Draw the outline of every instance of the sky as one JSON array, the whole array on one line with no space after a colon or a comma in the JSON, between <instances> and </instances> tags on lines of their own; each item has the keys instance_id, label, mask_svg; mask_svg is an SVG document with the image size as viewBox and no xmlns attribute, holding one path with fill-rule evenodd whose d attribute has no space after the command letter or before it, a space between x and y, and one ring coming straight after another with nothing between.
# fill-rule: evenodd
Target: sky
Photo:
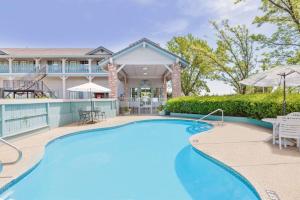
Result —
<instances>
[{"instance_id":1,"label":"sky","mask_svg":"<svg viewBox=\"0 0 300 200\"><path fill-rule=\"evenodd\" d=\"M113 51L117 51L142 38L146 37L163 46L174 36L183 35L190 33L208 41L213 47L215 44L215 35L208 21L220 21L228 18L231 24L246 24L253 33L269 31L252 25L252 20L258 13L258 9L260 0L247 0L243 3L237 5L232 2L235 0L2 0L0 8L0 47L94 47L103 46ZM211 90L211 94L227 94L233 92L232 88L218 81L209 81L208 84Z\"/></svg>"}]
</instances>

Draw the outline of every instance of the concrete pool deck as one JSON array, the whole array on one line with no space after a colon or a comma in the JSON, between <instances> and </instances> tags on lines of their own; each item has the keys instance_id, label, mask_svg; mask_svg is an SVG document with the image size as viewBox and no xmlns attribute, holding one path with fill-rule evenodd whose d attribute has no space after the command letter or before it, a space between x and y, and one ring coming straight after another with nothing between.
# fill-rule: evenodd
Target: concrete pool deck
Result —
<instances>
[{"instance_id":1,"label":"concrete pool deck","mask_svg":"<svg viewBox=\"0 0 300 200\"><path fill-rule=\"evenodd\" d=\"M255 126L242 123L231 123L227 122L222 126L216 126L210 131L200 134L193 135L190 139L191 144L196 148L233 168L248 179L257 190L263 199L271 199L266 195L266 190L275 191L281 199L288 200L300 199L300 153L295 147L279 150L278 146L274 146L269 142L265 141L271 136L271 130ZM30 134L12 138L9 141L18 147L23 151L23 158L16 164L4 166L2 173L0 175L0 188L24 173L42 159L45 145L52 140L58 137L82 130L115 126L139 120L152 119L166 119L166 117L154 116L118 116L95 124L78 126L77 124L73 124L34 134ZM0 157L2 162L12 161L17 155L14 151L3 145L0 145Z\"/></svg>"}]
</instances>

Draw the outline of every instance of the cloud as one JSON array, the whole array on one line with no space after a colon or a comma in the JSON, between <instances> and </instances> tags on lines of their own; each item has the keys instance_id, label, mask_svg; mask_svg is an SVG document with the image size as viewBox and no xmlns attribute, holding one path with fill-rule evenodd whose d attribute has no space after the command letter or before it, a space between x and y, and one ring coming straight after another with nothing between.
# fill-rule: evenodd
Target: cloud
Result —
<instances>
[{"instance_id":1,"label":"cloud","mask_svg":"<svg viewBox=\"0 0 300 200\"><path fill-rule=\"evenodd\" d=\"M185 19L177 19L169 21L162 23L158 23L157 25L157 29L158 29L160 33L174 34L174 33L176 34L184 32L188 27L189 25L189 21Z\"/></svg>"},{"instance_id":2,"label":"cloud","mask_svg":"<svg viewBox=\"0 0 300 200\"><path fill-rule=\"evenodd\" d=\"M249 0L238 4L234 4L234 0L213 0L209 1L205 0L177 0L177 7L182 14L191 17L207 17L211 20L217 20L228 19L236 23L244 23L251 24L253 18L257 12L258 7L260 3L260 0Z\"/></svg>"}]
</instances>

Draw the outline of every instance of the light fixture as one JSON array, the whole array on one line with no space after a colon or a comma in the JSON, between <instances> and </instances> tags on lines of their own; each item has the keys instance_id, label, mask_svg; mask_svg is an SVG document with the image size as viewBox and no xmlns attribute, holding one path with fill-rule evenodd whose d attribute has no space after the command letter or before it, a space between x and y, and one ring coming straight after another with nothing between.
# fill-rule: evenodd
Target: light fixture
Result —
<instances>
[{"instance_id":1,"label":"light fixture","mask_svg":"<svg viewBox=\"0 0 300 200\"><path fill-rule=\"evenodd\" d=\"M146 71L146 70L149 68L145 67L142 69Z\"/></svg>"},{"instance_id":2,"label":"light fixture","mask_svg":"<svg viewBox=\"0 0 300 200\"><path fill-rule=\"evenodd\" d=\"M147 75L146 71L145 73L142 74Z\"/></svg>"}]
</instances>

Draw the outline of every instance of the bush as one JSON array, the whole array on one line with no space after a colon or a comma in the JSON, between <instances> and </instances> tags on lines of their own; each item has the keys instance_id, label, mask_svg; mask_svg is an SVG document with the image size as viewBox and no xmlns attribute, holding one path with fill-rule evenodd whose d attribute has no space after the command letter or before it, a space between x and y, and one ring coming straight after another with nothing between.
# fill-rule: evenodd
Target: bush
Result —
<instances>
[{"instance_id":1,"label":"bush","mask_svg":"<svg viewBox=\"0 0 300 200\"><path fill-rule=\"evenodd\" d=\"M207 114L219 108L224 109L224 115L229 116L234 116L247 117L251 118L260 119L270 117L275 117L282 114L282 103L283 99L282 94L274 93L270 94L260 94L238 95L216 96L204 96L186 97L182 97L171 99L167 102L166 106L166 110L176 113L203 114ZM300 94L287 94L287 104L286 113L295 112L300 112Z\"/></svg>"}]
</instances>

